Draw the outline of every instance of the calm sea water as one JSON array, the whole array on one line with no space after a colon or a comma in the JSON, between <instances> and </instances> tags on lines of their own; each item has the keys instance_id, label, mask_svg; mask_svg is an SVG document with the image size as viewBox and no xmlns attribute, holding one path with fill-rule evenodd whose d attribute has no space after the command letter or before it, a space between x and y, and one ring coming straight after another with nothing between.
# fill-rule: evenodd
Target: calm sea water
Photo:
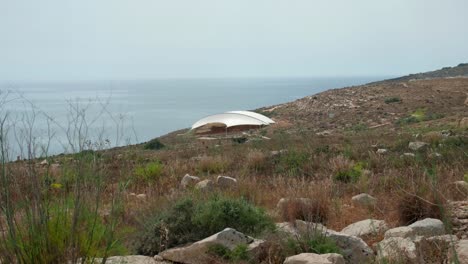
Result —
<instances>
[{"instance_id":1,"label":"calm sea water","mask_svg":"<svg viewBox=\"0 0 468 264\"><path fill-rule=\"evenodd\" d=\"M28 101L18 99L8 103L8 111L19 120L24 120L24 116L31 113L31 103L37 113L44 113L55 120L50 124L54 134L62 143L51 143L51 151L60 152L60 145L64 145L64 129L71 119L69 111L71 102L76 105L77 101L82 109L87 107L86 118L92 120L99 116L95 122L90 125L96 131L105 131L101 137L109 138L114 146L129 143L142 142L175 130L189 127L196 121L204 116L231 110L249 110L290 101L329 89L362 84L383 79L385 77L354 77L338 78L272 78L232 79L186 79L174 80L86 82L54 83L6 83L0 84L0 91L12 90L14 95L20 95ZM40 114L33 124L39 141L43 143L47 129L45 118ZM117 133L116 126L120 123L119 142L116 142Z\"/></svg>"}]
</instances>

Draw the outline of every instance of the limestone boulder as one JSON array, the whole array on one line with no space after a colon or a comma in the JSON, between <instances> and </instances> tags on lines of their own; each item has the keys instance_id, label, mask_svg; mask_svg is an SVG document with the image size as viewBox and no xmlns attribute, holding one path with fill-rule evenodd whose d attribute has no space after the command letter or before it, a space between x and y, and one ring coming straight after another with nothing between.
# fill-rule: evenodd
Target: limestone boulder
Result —
<instances>
[{"instance_id":1,"label":"limestone boulder","mask_svg":"<svg viewBox=\"0 0 468 264\"><path fill-rule=\"evenodd\" d=\"M373 207L376 205L377 201L377 199L370 195L366 193L362 193L352 197L352 201L354 205L365 207Z\"/></svg>"},{"instance_id":2,"label":"limestone boulder","mask_svg":"<svg viewBox=\"0 0 468 264\"><path fill-rule=\"evenodd\" d=\"M304 253L300 254L288 257L286 259L283 264L344 264L345 262L343 256L340 255L335 253L327 254L322 254L322 255L311 253Z\"/></svg>"},{"instance_id":3,"label":"limestone boulder","mask_svg":"<svg viewBox=\"0 0 468 264\"><path fill-rule=\"evenodd\" d=\"M406 226L400 226L402 227L398 227L387 230L384 235L384 239L387 239L392 237L411 238L415 236L416 236L416 232L410 227Z\"/></svg>"},{"instance_id":4,"label":"limestone boulder","mask_svg":"<svg viewBox=\"0 0 468 264\"><path fill-rule=\"evenodd\" d=\"M377 260L380 261L385 260L389 263L419 263L418 252L415 244L410 238L396 237L391 237L378 243L376 247L377 249Z\"/></svg>"},{"instance_id":5,"label":"limestone boulder","mask_svg":"<svg viewBox=\"0 0 468 264\"><path fill-rule=\"evenodd\" d=\"M204 239L187 246L165 250L159 254L164 260L168 260L173 262L189 264L198 264L209 263L212 256L208 252L211 246L216 245L220 245L232 250L238 246L243 244L248 245L255 241L254 239L231 228L227 228L222 231Z\"/></svg>"},{"instance_id":6,"label":"limestone boulder","mask_svg":"<svg viewBox=\"0 0 468 264\"><path fill-rule=\"evenodd\" d=\"M199 182L195 185L195 189L199 190L203 192L210 192L214 190L215 186L213 182L214 181L208 180L204 180Z\"/></svg>"},{"instance_id":7,"label":"limestone boulder","mask_svg":"<svg viewBox=\"0 0 468 264\"><path fill-rule=\"evenodd\" d=\"M237 180L234 178L227 176L218 176L217 179L217 185L222 188L233 188L237 187Z\"/></svg>"},{"instance_id":8,"label":"limestone boulder","mask_svg":"<svg viewBox=\"0 0 468 264\"><path fill-rule=\"evenodd\" d=\"M344 229L340 232L351 236L364 237L373 236L382 234L389 229L388 226L385 221L381 220L370 219L366 219L352 224L344 228Z\"/></svg>"},{"instance_id":9,"label":"limestone boulder","mask_svg":"<svg viewBox=\"0 0 468 264\"><path fill-rule=\"evenodd\" d=\"M414 151L419 151L423 150L427 148L429 144L424 142L418 141L414 141L416 142L410 142L408 146L408 148Z\"/></svg>"},{"instance_id":10,"label":"limestone boulder","mask_svg":"<svg viewBox=\"0 0 468 264\"><path fill-rule=\"evenodd\" d=\"M343 233L338 232L328 229L325 233L327 237L328 237L335 241L336 245L342 250L342 254L344 258L346 263L371 263L374 258L374 251L360 238L355 236L351 236Z\"/></svg>"},{"instance_id":11,"label":"limestone boulder","mask_svg":"<svg viewBox=\"0 0 468 264\"><path fill-rule=\"evenodd\" d=\"M195 186L200 180L200 178L196 176L192 176L188 174L187 174L182 178L181 183L182 188L187 188Z\"/></svg>"},{"instance_id":12,"label":"limestone boulder","mask_svg":"<svg viewBox=\"0 0 468 264\"><path fill-rule=\"evenodd\" d=\"M443 223L441 220L432 218L425 218L427 219L420 220L408 226L412 228L417 236L429 237L438 236L446 234L445 228Z\"/></svg>"}]
</instances>

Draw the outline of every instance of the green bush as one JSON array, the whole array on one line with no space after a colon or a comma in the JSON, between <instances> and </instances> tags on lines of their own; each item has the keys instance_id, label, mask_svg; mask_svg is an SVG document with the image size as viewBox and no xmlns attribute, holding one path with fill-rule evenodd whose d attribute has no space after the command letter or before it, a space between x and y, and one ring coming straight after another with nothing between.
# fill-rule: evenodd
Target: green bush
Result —
<instances>
[{"instance_id":1,"label":"green bush","mask_svg":"<svg viewBox=\"0 0 468 264\"><path fill-rule=\"evenodd\" d=\"M387 98L383 101L388 104L393 103L397 103L402 101L401 98L397 97L391 97Z\"/></svg>"},{"instance_id":2,"label":"green bush","mask_svg":"<svg viewBox=\"0 0 468 264\"><path fill-rule=\"evenodd\" d=\"M144 145L144 149L155 150L159 150L164 148L166 146L162 143L161 143L159 139L157 138L151 140Z\"/></svg>"},{"instance_id":3,"label":"green bush","mask_svg":"<svg viewBox=\"0 0 468 264\"><path fill-rule=\"evenodd\" d=\"M317 233L310 235L304 235L299 237L291 238L291 237L287 239L287 246L289 253L294 255L302 253L312 253L319 254L336 253L341 254L341 249L336 245L335 241L328 237L322 234L317 232Z\"/></svg>"},{"instance_id":4,"label":"green bush","mask_svg":"<svg viewBox=\"0 0 468 264\"><path fill-rule=\"evenodd\" d=\"M256 235L266 230L274 228L274 224L265 211L255 206L243 199L233 199L215 195L203 200L195 202L192 198L183 198L167 209L152 216L146 217L143 223L143 227L135 242L136 251L140 254L149 255L153 255L163 250L191 242L199 240L214 234L228 227L233 228L240 232L250 235Z\"/></svg>"},{"instance_id":5,"label":"green bush","mask_svg":"<svg viewBox=\"0 0 468 264\"><path fill-rule=\"evenodd\" d=\"M409 124L432 120L439 119L444 117L444 114L438 113L427 113L426 109L421 108L419 109L418 109L410 115L406 117L401 118L395 122L399 125Z\"/></svg>"},{"instance_id":6,"label":"green bush","mask_svg":"<svg viewBox=\"0 0 468 264\"><path fill-rule=\"evenodd\" d=\"M147 164L144 166L138 166L135 170L135 174L138 180L141 181L148 182L157 180L162 174L163 170L163 165L161 162L157 161L156 162L152 162Z\"/></svg>"},{"instance_id":7,"label":"green bush","mask_svg":"<svg viewBox=\"0 0 468 264\"><path fill-rule=\"evenodd\" d=\"M210 246L208 250L208 253L216 256L228 261L233 262L238 262L244 260L248 260L248 254L247 249L248 249L247 245L243 244L238 245L232 250L220 244L217 244Z\"/></svg>"},{"instance_id":8,"label":"green bush","mask_svg":"<svg viewBox=\"0 0 468 264\"><path fill-rule=\"evenodd\" d=\"M358 181L362 174L364 164L360 162L359 162L350 168L346 170L340 170L335 174L334 179L338 181L344 182L346 183L353 182L353 183Z\"/></svg>"}]
</instances>

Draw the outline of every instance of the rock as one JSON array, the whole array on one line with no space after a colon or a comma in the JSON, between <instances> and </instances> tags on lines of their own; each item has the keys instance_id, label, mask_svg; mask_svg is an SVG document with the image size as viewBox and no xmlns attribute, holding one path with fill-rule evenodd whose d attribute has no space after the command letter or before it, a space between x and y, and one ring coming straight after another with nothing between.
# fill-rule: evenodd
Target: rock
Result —
<instances>
[{"instance_id":1,"label":"rock","mask_svg":"<svg viewBox=\"0 0 468 264\"><path fill-rule=\"evenodd\" d=\"M384 235L384 239L387 239L393 237L410 238L415 236L416 234L416 233L411 227L405 226L401 226L403 227L398 227L387 230Z\"/></svg>"},{"instance_id":2,"label":"rock","mask_svg":"<svg viewBox=\"0 0 468 264\"><path fill-rule=\"evenodd\" d=\"M304 235L304 234L308 235L314 232L324 233L327 229L328 228L319 223L308 222L301 220L295 220L293 223L289 222L277 223L276 226L279 231L295 236Z\"/></svg>"},{"instance_id":3,"label":"rock","mask_svg":"<svg viewBox=\"0 0 468 264\"><path fill-rule=\"evenodd\" d=\"M331 238L342 251L346 263L369 263L373 260L374 254L372 250L361 238L334 231L335 230L328 229L321 224L296 220L294 224L288 223L283 223L277 224L278 229L293 236L302 236L300 235L310 236L312 232L317 232L330 238Z\"/></svg>"},{"instance_id":4,"label":"rock","mask_svg":"<svg viewBox=\"0 0 468 264\"><path fill-rule=\"evenodd\" d=\"M410 142L408 146L409 148L410 149L414 151L424 150L429 144L424 142L418 141L414 141L416 142Z\"/></svg>"},{"instance_id":5,"label":"rock","mask_svg":"<svg viewBox=\"0 0 468 264\"><path fill-rule=\"evenodd\" d=\"M308 198L281 198L278 202L276 207L279 212L281 212L285 210L289 207L298 205L302 207L306 207L310 205L312 203L312 199Z\"/></svg>"},{"instance_id":6,"label":"rock","mask_svg":"<svg viewBox=\"0 0 468 264\"><path fill-rule=\"evenodd\" d=\"M337 246L342 250L342 254L347 264L348 263L371 263L374 258L374 252L360 237L350 236L346 234L338 232L328 229L325 233L326 236L334 240Z\"/></svg>"},{"instance_id":7,"label":"rock","mask_svg":"<svg viewBox=\"0 0 468 264\"><path fill-rule=\"evenodd\" d=\"M146 194L139 194L135 196L137 197L136 198L140 200L146 200L147 196Z\"/></svg>"},{"instance_id":8,"label":"rock","mask_svg":"<svg viewBox=\"0 0 468 264\"><path fill-rule=\"evenodd\" d=\"M375 152L378 154L383 155L388 153L388 150L386 149L379 149Z\"/></svg>"},{"instance_id":9,"label":"rock","mask_svg":"<svg viewBox=\"0 0 468 264\"><path fill-rule=\"evenodd\" d=\"M468 182L462 181L456 181L449 185L450 190L450 194L453 199L459 201L467 200L468 196Z\"/></svg>"},{"instance_id":10,"label":"rock","mask_svg":"<svg viewBox=\"0 0 468 264\"><path fill-rule=\"evenodd\" d=\"M218 176L217 179L217 185L222 188L233 188L237 187L237 180L234 178L227 176Z\"/></svg>"},{"instance_id":11,"label":"rock","mask_svg":"<svg viewBox=\"0 0 468 264\"><path fill-rule=\"evenodd\" d=\"M208 252L210 246L217 245L221 245L232 250L237 246L243 244L249 245L250 243L254 242L254 239L239 232L231 228L224 229L224 230L209 237L184 247L169 249L158 254L166 260L176 262L190 264L197 264L210 263L210 259L212 258Z\"/></svg>"},{"instance_id":12,"label":"rock","mask_svg":"<svg viewBox=\"0 0 468 264\"><path fill-rule=\"evenodd\" d=\"M377 199L366 193L362 193L352 197L352 202L357 205L365 207L373 207L376 205L377 201Z\"/></svg>"},{"instance_id":13,"label":"rock","mask_svg":"<svg viewBox=\"0 0 468 264\"><path fill-rule=\"evenodd\" d=\"M399 157L404 158L414 158L415 156L415 154L413 153L404 153Z\"/></svg>"},{"instance_id":14,"label":"rock","mask_svg":"<svg viewBox=\"0 0 468 264\"><path fill-rule=\"evenodd\" d=\"M169 264L170 262L155 259L155 258L147 256L135 255L132 255L128 256L116 256L108 257L106 260L106 264L158 264ZM92 262L95 264L102 263L102 259L101 258L97 258ZM76 263L81 263L81 261L80 261Z\"/></svg>"},{"instance_id":15,"label":"rock","mask_svg":"<svg viewBox=\"0 0 468 264\"><path fill-rule=\"evenodd\" d=\"M389 229L387 224L382 220L367 219L351 224L344 228L344 229L340 232L348 235L360 237L373 236L377 235L382 234Z\"/></svg>"},{"instance_id":16,"label":"rock","mask_svg":"<svg viewBox=\"0 0 468 264\"><path fill-rule=\"evenodd\" d=\"M321 255L312 253L304 253L300 254L288 257L286 259L283 264L344 264L345 262L342 256L338 254L334 253L324 254Z\"/></svg>"},{"instance_id":17,"label":"rock","mask_svg":"<svg viewBox=\"0 0 468 264\"><path fill-rule=\"evenodd\" d=\"M199 182L195 185L195 189L205 192L210 192L214 190L214 183L210 180L204 180Z\"/></svg>"},{"instance_id":18,"label":"rock","mask_svg":"<svg viewBox=\"0 0 468 264\"><path fill-rule=\"evenodd\" d=\"M444 130L440 132L441 136L445 138L449 137L453 135L454 135L453 131L449 130Z\"/></svg>"},{"instance_id":19,"label":"rock","mask_svg":"<svg viewBox=\"0 0 468 264\"><path fill-rule=\"evenodd\" d=\"M450 220L451 218L452 229L453 233L457 235L458 238L463 239L468 239L468 200L463 200L465 201L450 201L449 204Z\"/></svg>"},{"instance_id":20,"label":"rock","mask_svg":"<svg viewBox=\"0 0 468 264\"><path fill-rule=\"evenodd\" d=\"M200 181L200 178L195 176L191 176L188 174L187 174L182 178L181 182L181 186L184 188L192 187L193 186Z\"/></svg>"},{"instance_id":21,"label":"rock","mask_svg":"<svg viewBox=\"0 0 468 264\"><path fill-rule=\"evenodd\" d=\"M468 117L463 117L459 122L459 124L458 124L460 128L467 128L468 126Z\"/></svg>"},{"instance_id":22,"label":"rock","mask_svg":"<svg viewBox=\"0 0 468 264\"><path fill-rule=\"evenodd\" d=\"M39 163L39 165L44 166L48 165L49 164L47 160L48 159L45 159Z\"/></svg>"},{"instance_id":23,"label":"rock","mask_svg":"<svg viewBox=\"0 0 468 264\"><path fill-rule=\"evenodd\" d=\"M459 262L457 263L464 264L468 264L468 240L460 240L455 244L456 260L457 258ZM455 259L455 257L452 258ZM455 261L454 263L456 263Z\"/></svg>"},{"instance_id":24,"label":"rock","mask_svg":"<svg viewBox=\"0 0 468 264\"><path fill-rule=\"evenodd\" d=\"M442 235L446 234L444 225L442 221L438 219L429 218L425 218L427 219L420 220L408 226L413 229L416 235L419 236L429 237Z\"/></svg>"},{"instance_id":25,"label":"rock","mask_svg":"<svg viewBox=\"0 0 468 264\"><path fill-rule=\"evenodd\" d=\"M442 156L440 153L434 152L432 153L431 154L430 152L429 157L434 159L439 158L443 157Z\"/></svg>"},{"instance_id":26,"label":"rock","mask_svg":"<svg viewBox=\"0 0 468 264\"><path fill-rule=\"evenodd\" d=\"M378 243L376 247L377 249L377 261L387 260L383 263L419 263L418 259L418 255L416 245L412 240L408 238L396 237L391 237Z\"/></svg>"},{"instance_id":27,"label":"rock","mask_svg":"<svg viewBox=\"0 0 468 264\"><path fill-rule=\"evenodd\" d=\"M287 149L281 149L283 150L278 150L272 151L270 152L270 156L272 157L281 156L279 155L284 154L288 153L288 150Z\"/></svg>"}]
</instances>

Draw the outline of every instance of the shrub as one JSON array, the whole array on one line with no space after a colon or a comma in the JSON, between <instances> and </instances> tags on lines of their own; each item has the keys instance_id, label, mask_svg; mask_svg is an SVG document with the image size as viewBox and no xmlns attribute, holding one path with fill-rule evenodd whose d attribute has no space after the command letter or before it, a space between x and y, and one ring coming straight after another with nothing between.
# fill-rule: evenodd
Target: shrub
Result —
<instances>
[{"instance_id":1,"label":"shrub","mask_svg":"<svg viewBox=\"0 0 468 264\"><path fill-rule=\"evenodd\" d=\"M287 151L289 152L279 155L278 160L275 162L277 163L276 168L277 172L283 173L287 173L289 175L293 176L298 175L303 172L303 168L309 158L308 154L304 152L294 151Z\"/></svg>"},{"instance_id":2,"label":"shrub","mask_svg":"<svg viewBox=\"0 0 468 264\"><path fill-rule=\"evenodd\" d=\"M341 254L341 249L336 245L335 241L330 238L325 236L319 231L312 231L315 233L308 234L293 238L287 238L287 244L289 252L294 255L302 253L312 253L319 254L336 253Z\"/></svg>"},{"instance_id":3,"label":"shrub","mask_svg":"<svg viewBox=\"0 0 468 264\"><path fill-rule=\"evenodd\" d=\"M311 253L320 254L335 253L342 254L341 249L336 245L335 241L325 236L322 230L309 230L307 233L295 236L287 235L281 232L274 234L269 237L267 237L261 248L256 253L255 258L253 263L282 263L285 261L286 257L303 253Z\"/></svg>"},{"instance_id":4,"label":"shrub","mask_svg":"<svg viewBox=\"0 0 468 264\"><path fill-rule=\"evenodd\" d=\"M154 181L158 179L162 174L163 170L163 166L161 162L157 161L156 162L152 162L147 164L144 166L140 166L135 169L135 174L138 180L146 182Z\"/></svg>"},{"instance_id":5,"label":"shrub","mask_svg":"<svg viewBox=\"0 0 468 264\"><path fill-rule=\"evenodd\" d=\"M164 148L166 146L162 143L161 143L159 139L157 138L151 140L144 145L144 149L155 150L159 150Z\"/></svg>"},{"instance_id":6,"label":"shrub","mask_svg":"<svg viewBox=\"0 0 468 264\"><path fill-rule=\"evenodd\" d=\"M238 245L232 250L224 246L219 244L215 244L215 245L210 246L208 250L208 253L216 256L228 261L237 262L244 260L248 260L248 253L247 249L248 249L247 245L243 244Z\"/></svg>"},{"instance_id":7,"label":"shrub","mask_svg":"<svg viewBox=\"0 0 468 264\"><path fill-rule=\"evenodd\" d=\"M234 228L240 232L250 235L256 235L266 230L275 228L273 222L262 209L256 207L243 199L232 199L214 195L204 200L194 202L193 198L183 198L167 209L153 216L146 219L142 229L135 242L135 246L138 253L148 255L153 255L165 249L202 239L220 231L228 227Z\"/></svg>"},{"instance_id":8,"label":"shrub","mask_svg":"<svg viewBox=\"0 0 468 264\"><path fill-rule=\"evenodd\" d=\"M338 181L346 183L353 182L357 182L361 176L362 174L363 167L363 163L359 162L347 169L341 169L337 171L334 177L335 180Z\"/></svg>"},{"instance_id":9,"label":"shrub","mask_svg":"<svg viewBox=\"0 0 468 264\"><path fill-rule=\"evenodd\" d=\"M415 111L409 116L401 118L395 122L397 123L395 124L402 125L407 124L416 123L424 121L439 119L444 117L444 114L438 113L427 113L427 109L420 108Z\"/></svg>"},{"instance_id":10,"label":"shrub","mask_svg":"<svg viewBox=\"0 0 468 264\"><path fill-rule=\"evenodd\" d=\"M393 103L397 103L402 101L400 97L391 97L387 98L383 101L388 104Z\"/></svg>"}]
</instances>

